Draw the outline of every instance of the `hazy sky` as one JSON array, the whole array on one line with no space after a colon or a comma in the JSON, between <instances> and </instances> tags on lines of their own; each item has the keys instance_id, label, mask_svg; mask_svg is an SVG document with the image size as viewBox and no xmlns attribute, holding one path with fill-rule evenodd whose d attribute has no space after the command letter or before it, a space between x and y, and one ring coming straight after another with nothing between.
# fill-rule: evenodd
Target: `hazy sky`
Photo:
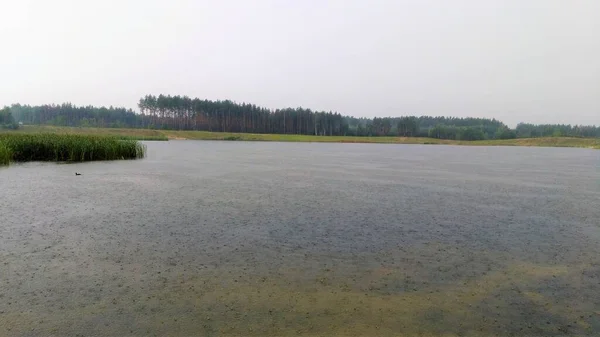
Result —
<instances>
[{"instance_id":1,"label":"hazy sky","mask_svg":"<svg viewBox=\"0 0 600 337\"><path fill-rule=\"evenodd\" d=\"M210 99L228 99L253 103L271 108L300 106L315 109L332 110L355 116L442 115L496 117L512 125L520 121L534 122L600 124L600 0L314 0L164 0L0 0L0 106L15 103L36 104L70 102L75 104L111 105L137 108L138 99L147 94L178 94Z\"/></svg>"}]
</instances>

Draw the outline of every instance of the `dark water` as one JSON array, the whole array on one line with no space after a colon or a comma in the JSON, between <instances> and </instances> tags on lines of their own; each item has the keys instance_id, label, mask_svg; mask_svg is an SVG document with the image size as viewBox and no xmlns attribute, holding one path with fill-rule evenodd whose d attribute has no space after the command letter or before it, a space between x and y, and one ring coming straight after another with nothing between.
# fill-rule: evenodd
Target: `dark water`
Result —
<instances>
[{"instance_id":1,"label":"dark water","mask_svg":"<svg viewBox=\"0 0 600 337\"><path fill-rule=\"evenodd\" d=\"M600 335L600 151L580 149L390 145L171 141L148 143L149 157L145 160L78 164L31 163L0 169L0 336L451 336L495 336Z\"/></svg>"}]
</instances>

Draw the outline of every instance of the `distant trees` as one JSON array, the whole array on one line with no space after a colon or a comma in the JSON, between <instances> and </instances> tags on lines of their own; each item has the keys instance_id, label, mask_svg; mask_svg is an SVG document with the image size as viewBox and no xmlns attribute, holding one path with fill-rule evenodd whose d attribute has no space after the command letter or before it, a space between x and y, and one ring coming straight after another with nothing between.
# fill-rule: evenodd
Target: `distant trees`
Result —
<instances>
[{"instance_id":1,"label":"distant trees","mask_svg":"<svg viewBox=\"0 0 600 337\"><path fill-rule=\"evenodd\" d=\"M358 136L381 136L428 137L459 140L500 139L535 137L569 136L574 137L600 137L600 127L593 126L547 125L520 124L513 130L497 119L420 116L360 118L344 116L338 113L300 108L289 108L272 110L246 103L237 103L229 100L215 101L184 96L146 95L138 101L139 112L120 107L75 106L69 103L35 106L15 104L0 113L0 125L16 125L11 120L21 121L25 124L44 124L68 126L97 127L118 127L187 130L197 130L221 132L262 133L320 135L325 136L339 135Z\"/></svg>"},{"instance_id":2,"label":"distant trees","mask_svg":"<svg viewBox=\"0 0 600 337\"><path fill-rule=\"evenodd\" d=\"M596 126L590 126L574 125L576 126L561 124L544 124L538 125L521 123L516 126L515 133L518 138L548 137L600 137L600 127Z\"/></svg>"},{"instance_id":3,"label":"distant trees","mask_svg":"<svg viewBox=\"0 0 600 337\"><path fill-rule=\"evenodd\" d=\"M498 139L513 139L517 137L515 130L512 130L507 127L503 126L505 127L499 127L496 132L495 134L495 138Z\"/></svg>"},{"instance_id":4,"label":"distant trees","mask_svg":"<svg viewBox=\"0 0 600 337\"><path fill-rule=\"evenodd\" d=\"M245 103L239 104L229 100L219 101L201 100L197 98L192 99L186 96L156 96L148 95L141 99L138 105L142 115L148 122L149 127L156 128L198 130L225 132L267 133L292 134L337 135L346 135L347 126L341 114L300 108L291 108L272 110Z\"/></svg>"},{"instance_id":5,"label":"distant trees","mask_svg":"<svg viewBox=\"0 0 600 337\"><path fill-rule=\"evenodd\" d=\"M411 137L419 135L419 120L415 117L401 117L398 121L397 128L399 136L407 137Z\"/></svg>"},{"instance_id":6,"label":"distant trees","mask_svg":"<svg viewBox=\"0 0 600 337\"><path fill-rule=\"evenodd\" d=\"M435 117L429 116L407 116L403 117L397 117L375 118L371 119L363 118L345 117L348 124L348 134L358 136L386 136L431 137L443 139L460 139L460 137L467 138L480 139L483 132L483 139L494 139L497 130L501 127L507 128L507 126L501 122L494 119L471 118ZM391 128L387 128L386 125L391 125Z\"/></svg>"},{"instance_id":7,"label":"distant trees","mask_svg":"<svg viewBox=\"0 0 600 337\"><path fill-rule=\"evenodd\" d=\"M495 133L491 134L491 136L489 132L485 133L485 128L482 126L459 126L439 124L429 130L429 137L434 138L442 139L461 140L474 140L495 139Z\"/></svg>"},{"instance_id":8,"label":"distant trees","mask_svg":"<svg viewBox=\"0 0 600 337\"><path fill-rule=\"evenodd\" d=\"M431 128L429 129L428 136L432 138L445 139L457 139L458 131L459 127L451 125L439 124L438 124Z\"/></svg>"},{"instance_id":9,"label":"distant trees","mask_svg":"<svg viewBox=\"0 0 600 337\"><path fill-rule=\"evenodd\" d=\"M18 125L15 121L12 115L11 110L9 107L5 107L2 109L0 109L0 128L14 129L18 129Z\"/></svg>"},{"instance_id":10,"label":"distant trees","mask_svg":"<svg viewBox=\"0 0 600 337\"><path fill-rule=\"evenodd\" d=\"M26 124L42 124L66 126L110 127L128 127L135 128L144 127L144 123L143 116L136 114L133 110L124 108L84 106L77 107L69 103L65 103L60 105L49 105L33 106L17 104L12 105L10 109L15 119Z\"/></svg>"},{"instance_id":11,"label":"distant trees","mask_svg":"<svg viewBox=\"0 0 600 337\"><path fill-rule=\"evenodd\" d=\"M94 127L121 127L211 131L222 132L269 133L329 135L344 135L347 131L347 124L340 113L326 112L300 108L291 108L272 110L245 103L240 104L229 101L215 101L195 99L183 96L148 95L139 100L138 106L141 113L136 113L130 109L110 107L76 106L71 104L32 106L16 104L11 107L18 119L26 124L41 124Z\"/></svg>"},{"instance_id":12,"label":"distant trees","mask_svg":"<svg viewBox=\"0 0 600 337\"><path fill-rule=\"evenodd\" d=\"M456 138L458 140L482 140L486 139L486 135L484 132L482 127L459 127L459 129Z\"/></svg>"}]
</instances>

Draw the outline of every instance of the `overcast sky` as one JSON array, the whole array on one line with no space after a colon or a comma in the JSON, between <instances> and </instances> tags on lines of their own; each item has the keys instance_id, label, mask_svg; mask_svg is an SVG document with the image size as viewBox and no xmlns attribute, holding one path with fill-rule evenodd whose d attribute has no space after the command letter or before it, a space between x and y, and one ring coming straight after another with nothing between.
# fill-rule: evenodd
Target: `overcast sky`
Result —
<instances>
[{"instance_id":1,"label":"overcast sky","mask_svg":"<svg viewBox=\"0 0 600 337\"><path fill-rule=\"evenodd\" d=\"M600 0L251 0L118 0L0 0L0 106L15 103L36 104L70 102L79 105L110 105L137 108L138 99L147 94L177 94L210 99L228 99L253 103L271 108L299 106L357 116L441 115L495 117L513 125L520 121L546 123L600 124Z\"/></svg>"}]
</instances>

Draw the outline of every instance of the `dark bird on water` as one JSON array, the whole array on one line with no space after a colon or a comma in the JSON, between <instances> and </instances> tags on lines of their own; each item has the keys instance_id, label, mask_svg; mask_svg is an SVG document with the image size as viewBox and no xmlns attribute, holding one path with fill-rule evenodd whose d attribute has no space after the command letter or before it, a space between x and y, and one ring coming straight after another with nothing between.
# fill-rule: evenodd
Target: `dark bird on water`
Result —
<instances>
[{"instance_id":1,"label":"dark bird on water","mask_svg":"<svg viewBox=\"0 0 600 337\"><path fill-rule=\"evenodd\" d=\"M78 176L82 175L80 174L82 173L77 173L76 171L75 175Z\"/></svg>"}]
</instances>

